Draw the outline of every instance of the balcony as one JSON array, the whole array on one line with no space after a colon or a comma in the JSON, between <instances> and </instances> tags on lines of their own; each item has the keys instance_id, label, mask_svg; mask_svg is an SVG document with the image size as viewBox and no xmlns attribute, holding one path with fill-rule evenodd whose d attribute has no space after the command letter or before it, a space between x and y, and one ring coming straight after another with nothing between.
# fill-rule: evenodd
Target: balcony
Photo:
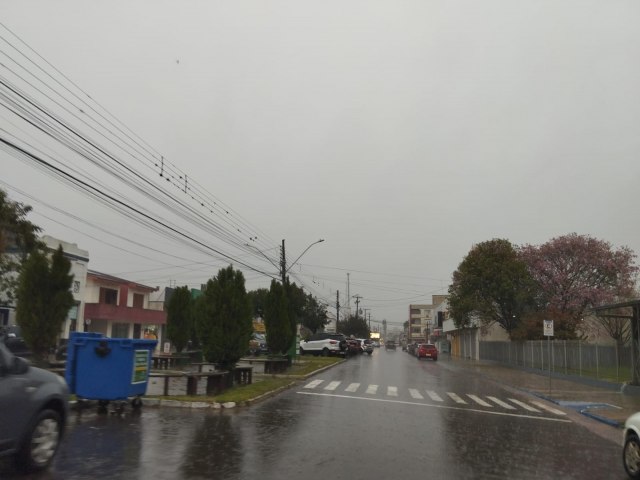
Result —
<instances>
[{"instance_id":1,"label":"balcony","mask_svg":"<svg viewBox=\"0 0 640 480\"><path fill-rule=\"evenodd\" d=\"M159 310L155 310L133 307L127 307L101 303L87 303L85 306L85 319L98 320L103 320L121 323L131 323L160 325L166 323L166 312Z\"/></svg>"}]
</instances>

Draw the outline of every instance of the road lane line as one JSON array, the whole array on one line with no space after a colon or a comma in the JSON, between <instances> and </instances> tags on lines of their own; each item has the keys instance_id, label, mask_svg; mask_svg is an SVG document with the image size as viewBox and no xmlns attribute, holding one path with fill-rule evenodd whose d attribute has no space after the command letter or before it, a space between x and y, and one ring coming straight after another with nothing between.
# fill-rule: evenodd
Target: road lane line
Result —
<instances>
[{"instance_id":1,"label":"road lane line","mask_svg":"<svg viewBox=\"0 0 640 480\"><path fill-rule=\"evenodd\" d=\"M549 406L541 402L537 401L531 401L531 403L541 408L557 415L566 415L566 413L564 412Z\"/></svg>"},{"instance_id":2,"label":"road lane line","mask_svg":"<svg viewBox=\"0 0 640 480\"><path fill-rule=\"evenodd\" d=\"M529 411L534 412L540 413L540 411L533 407L525 403L515 399L509 398L508 400L525 409Z\"/></svg>"},{"instance_id":3,"label":"road lane line","mask_svg":"<svg viewBox=\"0 0 640 480\"><path fill-rule=\"evenodd\" d=\"M429 397L434 401L442 402L444 400L434 391L427 390L426 392Z\"/></svg>"},{"instance_id":4,"label":"road lane line","mask_svg":"<svg viewBox=\"0 0 640 480\"><path fill-rule=\"evenodd\" d=\"M511 410L515 410L515 407L495 397L489 396L486 397L500 406L506 409Z\"/></svg>"},{"instance_id":5,"label":"road lane line","mask_svg":"<svg viewBox=\"0 0 640 480\"><path fill-rule=\"evenodd\" d=\"M377 393L378 385L369 385L366 391L367 394L371 394L374 395Z\"/></svg>"},{"instance_id":6,"label":"road lane line","mask_svg":"<svg viewBox=\"0 0 640 480\"><path fill-rule=\"evenodd\" d=\"M360 383L351 383L345 390L345 391L350 392L356 392L360 385Z\"/></svg>"},{"instance_id":7,"label":"road lane line","mask_svg":"<svg viewBox=\"0 0 640 480\"><path fill-rule=\"evenodd\" d=\"M492 408L493 406L487 402L478 397L478 396L470 394L467 394L467 396L480 405Z\"/></svg>"},{"instance_id":8,"label":"road lane line","mask_svg":"<svg viewBox=\"0 0 640 480\"><path fill-rule=\"evenodd\" d=\"M387 389L387 395L396 397L398 396L398 392L397 387L393 386L388 386Z\"/></svg>"},{"instance_id":9,"label":"road lane line","mask_svg":"<svg viewBox=\"0 0 640 480\"><path fill-rule=\"evenodd\" d=\"M420 400L424 398L417 389L409 389L410 394L412 398Z\"/></svg>"},{"instance_id":10,"label":"road lane line","mask_svg":"<svg viewBox=\"0 0 640 480\"><path fill-rule=\"evenodd\" d=\"M331 381L325 388L324 386L324 390L335 391L335 390L341 383L341 381Z\"/></svg>"},{"instance_id":11,"label":"road lane line","mask_svg":"<svg viewBox=\"0 0 640 480\"><path fill-rule=\"evenodd\" d=\"M498 412L494 410L483 410L466 407L461 407L438 404L432 404L420 402L413 402L381 398L340 395L327 393L304 391L298 391L297 394L309 396L338 398L352 400L358 400L374 402L390 403L429 408L436 408L483 414L512 417L561 423L574 423L570 420L565 418L547 417L513 413L502 412Z\"/></svg>"},{"instance_id":12,"label":"road lane line","mask_svg":"<svg viewBox=\"0 0 640 480\"><path fill-rule=\"evenodd\" d=\"M324 380L314 380L303 387L309 389L313 389L315 388L322 383L323 383Z\"/></svg>"},{"instance_id":13,"label":"road lane line","mask_svg":"<svg viewBox=\"0 0 640 480\"><path fill-rule=\"evenodd\" d=\"M468 403L455 393L451 392L447 392L447 395L458 404L466 404Z\"/></svg>"}]
</instances>

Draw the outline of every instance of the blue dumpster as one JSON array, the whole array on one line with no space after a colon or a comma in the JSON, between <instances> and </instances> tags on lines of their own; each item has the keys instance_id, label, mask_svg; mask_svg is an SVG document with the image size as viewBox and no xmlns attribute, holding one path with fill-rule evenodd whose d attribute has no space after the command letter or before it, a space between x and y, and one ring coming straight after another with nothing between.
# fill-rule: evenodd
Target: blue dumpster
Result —
<instances>
[{"instance_id":1,"label":"blue dumpster","mask_svg":"<svg viewBox=\"0 0 640 480\"><path fill-rule=\"evenodd\" d=\"M93 333L73 332L70 336L68 344L65 378L72 393L83 399L98 400L107 402L111 400L125 400L130 397L137 397L146 393L151 361L151 355L157 344L157 340L108 338L99 333Z\"/></svg>"}]
</instances>

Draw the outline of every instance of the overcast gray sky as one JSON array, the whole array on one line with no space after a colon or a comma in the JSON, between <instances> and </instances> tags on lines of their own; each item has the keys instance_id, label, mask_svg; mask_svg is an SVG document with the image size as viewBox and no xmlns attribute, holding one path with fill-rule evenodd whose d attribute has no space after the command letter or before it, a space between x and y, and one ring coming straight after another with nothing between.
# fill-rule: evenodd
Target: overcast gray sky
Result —
<instances>
[{"instance_id":1,"label":"overcast gray sky","mask_svg":"<svg viewBox=\"0 0 640 480\"><path fill-rule=\"evenodd\" d=\"M311 243L323 237L291 269L293 280L334 306L337 289L344 306L348 272L351 295L362 295L361 307L370 309L373 319L401 323L408 318L408 303L430 303L431 295L446 293L451 275L474 243L503 237L517 244L538 244L567 233L587 234L640 252L640 225L637 211L640 174L640 2L619 0L219 1L51 1L5 0L1 6L0 136L83 179L200 241L201 247L146 229L54 178L10 148L0 149L1 181L11 198L34 206L30 219L43 227L45 233L76 244L90 253L90 268L152 285L200 285L230 261L202 244L265 273L278 273L254 248L277 261L279 244L284 238L290 263ZM65 122L57 134L45 135L15 114L43 115L25 97ZM136 191L90 164L86 157L98 157L147 183ZM169 208L177 201L196 209L201 222L212 221L206 230ZM101 149L82 157L59 142L74 136L77 147L87 148L87 139ZM270 277L244 267L250 289L269 286ZM169 191L175 198L159 206L139 191ZM176 177L160 177L161 156Z\"/></svg>"}]
</instances>

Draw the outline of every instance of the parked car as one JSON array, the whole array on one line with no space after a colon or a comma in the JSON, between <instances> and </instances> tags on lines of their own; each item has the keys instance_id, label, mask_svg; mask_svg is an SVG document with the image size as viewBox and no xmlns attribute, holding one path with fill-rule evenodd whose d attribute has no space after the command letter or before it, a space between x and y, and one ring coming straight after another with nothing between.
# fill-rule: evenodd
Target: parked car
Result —
<instances>
[{"instance_id":1,"label":"parked car","mask_svg":"<svg viewBox=\"0 0 640 480\"><path fill-rule=\"evenodd\" d=\"M32 353L23 338L20 327L16 325L9 325L0 328L0 343L4 343L10 352L21 357L30 357Z\"/></svg>"},{"instance_id":2,"label":"parked car","mask_svg":"<svg viewBox=\"0 0 640 480\"><path fill-rule=\"evenodd\" d=\"M364 353L368 353L366 354L371 355L373 352L373 341L369 339L365 339L361 340L361 345L363 352Z\"/></svg>"},{"instance_id":3,"label":"parked car","mask_svg":"<svg viewBox=\"0 0 640 480\"><path fill-rule=\"evenodd\" d=\"M416 351L416 355L419 361L422 358L430 358L436 362L438 357L438 352L437 348L434 344L424 343L422 344L418 344Z\"/></svg>"},{"instance_id":4,"label":"parked car","mask_svg":"<svg viewBox=\"0 0 640 480\"><path fill-rule=\"evenodd\" d=\"M359 340L350 338L347 338L347 346L348 354L351 355L355 355L361 353L362 353L361 345Z\"/></svg>"},{"instance_id":5,"label":"parked car","mask_svg":"<svg viewBox=\"0 0 640 480\"><path fill-rule=\"evenodd\" d=\"M31 366L26 359L14 355L0 341L0 426L0 456L13 456L18 469L24 471L35 471L44 469L49 466L55 455L63 435L68 412L68 403L69 391L63 377L48 371Z\"/></svg>"},{"instance_id":6,"label":"parked car","mask_svg":"<svg viewBox=\"0 0 640 480\"><path fill-rule=\"evenodd\" d=\"M395 341L391 340L386 340L385 343L385 350L396 350L396 346Z\"/></svg>"},{"instance_id":7,"label":"parked car","mask_svg":"<svg viewBox=\"0 0 640 480\"><path fill-rule=\"evenodd\" d=\"M250 341L249 342L249 349L248 354L256 356L268 353L268 347L265 334L259 333L253 333Z\"/></svg>"},{"instance_id":8,"label":"parked car","mask_svg":"<svg viewBox=\"0 0 640 480\"><path fill-rule=\"evenodd\" d=\"M636 479L640 479L640 411L630 416L625 422L623 433L623 464L626 471L630 478Z\"/></svg>"},{"instance_id":9,"label":"parked car","mask_svg":"<svg viewBox=\"0 0 640 480\"><path fill-rule=\"evenodd\" d=\"M347 351L347 340L344 334L324 332L319 332L314 334L307 340L301 340L300 342L299 351L300 355L310 354L327 356L330 355L346 355Z\"/></svg>"},{"instance_id":10,"label":"parked car","mask_svg":"<svg viewBox=\"0 0 640 480\"><path fill-rule=\"evenodd\" d=\"M417 345L419 344L415 343L409 343L411 344L407 344L407 350L406 348L407 353L411 355L415 355L416 353Z\"/></svg>"}]
</instances>

